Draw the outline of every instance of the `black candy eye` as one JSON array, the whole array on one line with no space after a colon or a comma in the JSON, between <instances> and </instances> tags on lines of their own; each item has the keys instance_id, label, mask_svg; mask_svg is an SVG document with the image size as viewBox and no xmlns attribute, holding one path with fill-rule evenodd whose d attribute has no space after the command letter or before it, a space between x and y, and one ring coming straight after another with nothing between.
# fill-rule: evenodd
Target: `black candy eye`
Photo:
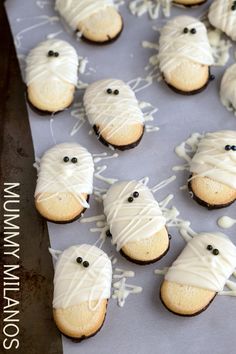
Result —
<instances>
[{"instance_id":1,"label":"black candy eye","mask_svg":"<svg viewBox=\"0 0 236 354\"><path fill-rule=\"evenodd\" d=\"M219 250L218 249L214 249L212 253L214 254L212 255L219 255Z\"/></svg>"},{"instance_id":2,"label":"black candy eye","mask_svg":"<svg viewBox=\"0 0 236 354\"><path fill-rule=\"evenodd\" d=\"M225 148L226 151L230 151L231 150L231 146L230 145L226 145Z\"/></svg>"},{"instance_id":3,"label":"black candy eye","mask_svg":"<svg viewBox=\"0 0 236 354\"><path fill-rule=\"evenodd\" d=\"M107 91L108 94L112 94L112 89L110 88L108 88Z\"/></svg>"},{"instance_id":4,"label":"black candy eye","mask_svg":"<svg viewBox=\"0 0 236 354\"><path fill-rule=\"evenodd\" d=\"M236 151L236 146L234 145L232 145L231 148L231 150Z\"/></svg>"},{"instance_id":5,"label":"black candy eye","mask_svg":"<svg viewBox=\"0 0 236 354\"><path fill-rule=\"evenodd\" d=\"M66 164L69 160L69 157L67 156L66 155L63 159L63 160Z\"/></svg>"},{"instance_id":6,"label":"black candy eye","mask_svg":"<svg viewBox=\"0 0 236 354\"><path fill-rule=\"evenodd\" d=\"M128 200L129 203L132 203L133 201L133 197L129 197Z\"/></svg>"},{"instance_id":7,"label":"black candy eye","mask_svg":"<svg viewBox=\"0 0 236 354\"><path fill-rule=\"evenodd\" d=\"M212 251L213 250L213 246L212 245L208 245L207 248L207 250Z\"/></svg>"},{"instance_id":8,"label":"black candy eye","mask_svg":"<svg viewBox=\"0 0 236 354\"><path fill-rule=\"evenodd\" d=\"M54 56L54 52L51 50L49 50L47 55L49 56L47 57L50 57Z\"/></svg>"},{"instance_id":9,"label":"black candy eye","mask_svg":"<svg viewBox=\"0 0 236 354\"><path fill-rule=\"evenodd\" d=\"M187 27L186 26L183 30L183 34L184 32L185 34L189 32L187 31L189 31Z\"/></svg>"},{"instance_id":10,"label":"black candy eye","mask_svg":"<svg viewBox=\"0 0 236 354\"><path fill-rule=\"evenodd\" d=\"M190 31L191 34L196 34L197 32L195 28L192 28Z\"/></svg>"},{"instance_id":11,"label":"black candy eye","mask_svg":"<svg viewBox=\"0 0 236 354\"><path fill-rule=\"evenodd\" d=\"M236 10L236 1L234 1L232 5L231 10L234 11Z\"/></svg>"},{"instance_id":12,"label":"black candy eye","mask_svg":"<svg viewBox=\"0 0 236 354\"><path fill-rule=\"evenodd\" d=\"M83 264L84 267L87 268L89 267L89 262L88 261L84 261Z\"/></svg>"},{"instance_id":13,"label":"black candy eye","mask_svg":"<svg viewBox=\"0 0 236 354\"><path fill-rule=\"evenodd\" d=\"M76 157L73 157L71 160L71 162L75 164L76 162L77 164L77 160L78 161Z\"/></svg>"},{"instance_id":14,"label":"black candy eye","mask_svg":"<svg viewBox=\"0 0 236 354\"><path fill-rule=\"evenodd\" d=\"M114 95L118 95L119 94L119 90L117 89L115 90L114 91Z\"/></svg>"},{"instance_id":15,"label":"black candy eye","mask_svg":"<svg viewBox=\"0 0 236 354\"><path fill-rule=\"evenodd\" d=\"M54 57L58 57L59 55L58 51L57 53L56 51L54 54Z\"/></svg>"},{"instance_id":16,"label":"black candy eye","mask_svg":"<svg viewBox=\"0 0 236 354\"><path fill-rule=\"evenodd\" d=\"M81 264L83 261L82 257L77 257L76 262L79 264Z\"/></svg>"},{"instance_id":17,"label":"black candy eye","mask_svg":"<svg viewBox=\"0 0 236 354\"><path fill-rule=\"evenodd\" d=\"M134 199L135 198L138 198L139 196L139 192L137 191L136 190L133 194Z\"/></svg>"}]
</instances>

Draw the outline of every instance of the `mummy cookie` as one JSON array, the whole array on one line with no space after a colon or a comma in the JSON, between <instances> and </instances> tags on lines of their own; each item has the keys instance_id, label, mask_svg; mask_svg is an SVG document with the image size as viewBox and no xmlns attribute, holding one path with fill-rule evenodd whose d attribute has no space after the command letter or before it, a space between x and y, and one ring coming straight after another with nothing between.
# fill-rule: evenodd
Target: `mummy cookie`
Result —
<instances>
[{"instance_id":1,"label":"mummy cookie","mask_svg":"<svg viewBox=\"0 0 236 354\"><path fill-rule=\"evenodd\" d=\"M190 162L190 171L192 175L190 179L189 186L190 191L193 193L193 197L198 203L203 205L210 209L222 208L228 206L236 200L236 131L220 131L206 134L199 142L197 151Z\"/></svg>"},{"instance_id":2,"label":"mummy cookie","mask_svg":"<svg viewBox=\"0 0 236 354\"><path fill-rule=\"evenodd\" d=\"M236 40L236 1L232 0L214 0L211 5L209 11L208 17L211 24L211 25L227 34L232 40Z\"/></svg>"},{"instance_id":3,"label":"mummy cookie","mask_svg":"<svg viewBox=\"0 0 236 354\"><path fill-rule=\"evenodd\" d=\"M232 64L229 68L228 67L224 74L221 82L220 93L221 101L224 106L230 111L235 111L236 109L236 64Z\"/></svg>"},{"instance_id":4,"label":"mummy cookie","mask_svg":"<svg viewBox=\"0 0 236 354\"><path fill-rule=\"evenodd\" d=\"M92 192L93 188L93 176L94 168L92 156L87 150L78 144L72 143L64 143L55 146L47 151L40 160L40 164L35 194L35 205L40 214L45 218L50 221L58 223L65 223L70 222L78 218L89 206L88 202L89 196Z\"/></svg>"},{"instance_id":5,"label":"mummy cookie","mask_svg":"<svg viewBox=\"0 0 236 354\"><path fill-rule=\"evenodd\" d=\"M53 39L42 42L36 47L31 50L26 60L26 80L28 99L33 106L41 111L52 112L58 112L68 107L72 103L77 82L78 57L74 48L68 43L62 40Z\"/></svg>"},{"instance_id":6,"label":"mummy cookie","mask_svg":"<svg viewBox=\"0 0 236 354\"><path fill-rule=\"evenodd\" d=\"M114 4L113 0L56 0L56 4L55 8L74 31L79 31L82 35L82 37L92 42L99 43L107 43L117 38L120 34L123 28L123 21Z\"/></svg>"},{"instance_id":7,"label":"mummy cookie","mask_svg":"<svg viewBox=\"0 0 236 354\"><path fill-rule=\"evenodd\" d=\"M84 103L85 109L88 119L100 141L107 146L111 146L121 150L131 149L138 145L144 133L144 117L134 93L130 87L121 80L110 79L106 80L100 80L88 86L84 96Z\"/></svg>"},{"instance_id":8,"label":"mummy cookie","mask_svg":"<svg viewBox=\"0 0 236 354\"><path fill-rule=\"evenodd\" d=\"M107 304L111 294L112 267L109 257L100 249L91 245L84 244L70 247L60 254L55 267L53 306L53 314L55 322L59 330L65 335L75 340L80 341L96 334L101 328L105 320Z\"/></svg>"},{"instance_id":9,"label":"mummy cookie","mask_svg":"<svg viewBox=\"0 0 236 354\"><path fill-rule=\"evenodd\" d=\"M176 92L184 94L194 94L199 92L207 86L210 78L210 67L213 63L213 59L210 45L208 40L206 28L203 23L192 17L186 16L178 16L171 20L162 28L159 43L159 60L160 70L166 83Z\"/></svg>"},{"instance_id":10,"label":"mummy cookie","mask_svg":"<svg viewBox=\"0 0 236 354\"><path fill-rule=\"evenodd\" d=\"M236 248L226 235L219 233L201 233L189 241L184 249L169 269L168 269L161 287L160 295L163 303L169 311L182 316L193 316L198 314L205 310L214 299L218 292L223 291L226 282L236 269Z\"/></svg>"},{"instance_id":11,"label":"mummy cookie","mask_svg":"<svg viewBox=\"0 0 236 354\"><path fill-rule=\"evenodd\" d=\"M125 181L115 183L108 191L104 199L104 212L107 218L107 222L112 236L112 243L116 245L117 250L130 261L140 264L147 264L155 262L164 256L167 252L169 248L169 240L168 233L165 226L166 221L157 202L154 198L150 190L143 183L135 181Z\"/></svg>"}]
</instances>

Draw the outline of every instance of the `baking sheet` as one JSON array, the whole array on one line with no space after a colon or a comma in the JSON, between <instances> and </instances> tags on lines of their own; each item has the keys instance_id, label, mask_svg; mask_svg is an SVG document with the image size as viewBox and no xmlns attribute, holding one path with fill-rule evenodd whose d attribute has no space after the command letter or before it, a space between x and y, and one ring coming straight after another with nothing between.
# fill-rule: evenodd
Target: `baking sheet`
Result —
<instances>
[{"instance_id":1,"label":"baking sheet","mask_svg":"<svg viewBox=\"0 0 236 354\"><path fill-rule=\"evenodd\" d=\"M109 255L114 254L118 259L116 267L135 271L135 277L128 280L129 283L143 287L143 293L129 296L123 308L117 306L116 300L111 299L108 308L106 322L98 335L78 345L63 337L63 352L67 354L84 353L82 354L101 353L153 353L177 354L185 352L193 354L214 352L214 354L235 353L236 339L234 332L235 324L236 303L235 298L218 296L206 312L192 318L182 318L173 315L164 308L159 299L159 289L162 277L154 274L154 269L170 265L185 244L176 228L169 228L172 238L170 252L158 263L143 267L132 264L117 254L109 239L105 243L103 248ZM220 81L225 68L220 67L211 69L216 78L206 90L197 95L188 97L175 94L162 82L155 82L147 88L137 93L138 99L149 102L158 109L153 123L161 129L157 132L146 133L138 147L133 150L119 153L119 158L101 161L98 165L107 165L107 169L102 175L119 179L139 179L149 175L149 187L175 174L176 180L154 195L160 201L170 193L174 194L174 200L170 203L179 209L182 218L190 220L194 231L219 231L216 222L218 217L226 214L230 216L235 215L235 204L225 210L207 211L190 199L186 190L179 190L180 186L186 184L187 172L173 173L172 167L183 163L174 152L174 148L193 133L235 128L235 117L221 105L218 93ZM56 17L53 7L54 1L7 0L6 6L13 34L16 40L18 55L22 58L31 49L50 34L59 33L56 38L65 39L75 47L79 56L87 57L89 61L85 74L80 76L82 80L89 83L99 79L112 77L122 79L126 82L133 79L146 76L145 68L151 55L156 52L151 49L144 49L141 45L142 41L158 42L158 34L151 26L161 27L167 21L161 16L158 20L151 21L146 14L140 18L132 16L128 10L127 1L120 8L125 25L122 35L116 42L106 46L95 46L77 40ZM70 134L77 120L71 116L71 110L64 111L52 118L39 115L28 109L36 157L40 157L45 151L56 143L68 141L80 143L92 153L114 153L98 142L94 135L89 135L90 125L86 122L74 136ZM48 224L50 239L52 248L62 250L73 244L85 242L93 244L100 235L89 231L94 224L82 224L77 221L71 224L63 225ZM201 16L209 5L207 4L195 9L172 8L172 16L183 14ZM102 205L92 197L90 210L86 212L85 217L102 214ZM225 231L235 241L235 227ZM104 188L109 186L95 179L95 185ZM78 91L74 101L81 102L82 92ZM234 48L231 48L231 59L226 65L233 61ZM47 16L52 17L51 23Z\"/></svg>"}]
</instances>

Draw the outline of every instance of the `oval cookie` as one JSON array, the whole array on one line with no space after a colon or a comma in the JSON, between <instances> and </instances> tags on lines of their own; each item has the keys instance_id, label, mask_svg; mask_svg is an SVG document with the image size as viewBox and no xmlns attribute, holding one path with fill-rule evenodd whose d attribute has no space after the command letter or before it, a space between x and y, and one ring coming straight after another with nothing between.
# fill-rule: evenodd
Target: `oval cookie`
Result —
<instances>
[{"instance_id":1,"label":"oval cookie","mask_svg":"<svg viewBox=\"0 0 236 354\"><path fill-rule=\"evenodd\" d=\"M236 3L233 2L235 1L229 0L214 0L211 5L210 7L208 16L210 24L216 28L219 29L226 34L233 40L236 40L236 30L235 32L236 24Z\"/></svg>"},{"instance_id":2,"label":"oval cookie","mask_svg":"<svg viewBox=\"0 0 236 354\"><path fill-rule=\"evenodd\" d=\"M210 209L222 208L228 206L236 200L236 131L220 131L206 134L199 142L197 151L190 162L190 171L192 174L189 184L189 188L193 193L194 199L200 204L205 206Z\"/></svg>"},{"instance_id":3,"label":"oval cookie","mask_svg":"<svg viewBox=\"0 0 236 354\"><path fill-rule=\"evenodd\" d=\"M107 146L111 146L121 150L131 149L138 145L144 133L144 117L134 93L130 87L121 80L109 79L105 80L100 80L89 85L85 92L84 99L84 104L87 117L100 141Z\"/></svg>"},{"instance_id":4,"label":"oval cookie","mask_svg":"<svg viewBox=\"0 0 236 354\"><path fill-rule=\"evenodd\" d=\"M138 264L147 264L155 262L164 256L167 252L169 248L169 237L165 225L166 221L157 202L154 198L150 190L143 183L135 181L124 181L115 183L108 191L104 199L104 212L107 218L107 222L112 236L112 243L115 244L118 251L129 260Z\"/></svg>"},{"instance_id":5,"label":"oval cookie","mask_svg":"<svg viewBox=\"0 0 236 354\"><path fill-rule=\"evenodd\" d=\"M73 100L75 89L77 85L78 56L74 48L68 43L62 40L53 39L42 42L33 49L30 52L26 60L26 80L28 100L34 107L41 111L50 112L58 112L70 106Z\"/></svg>"},{"instance_id":6,"label":"oval cookie","mask_svg":"<svg viewBox=\"0 0 236 354\"><path fill-rule=\"evenodd\" d=\"M206 2L208 0L173 0L174 5L175 4L187 6L195 6L200 5Z\"/></svg>"},{"instance_id":7,"label":"oval cookie","mask_svg":"<svg viewBox=\"0 0 236 354\"><path fill-rule=\"evenodd\" d=\"M86 40L97 43L107 43L117 38L120 34L123 28L123 21L121 16L118 12L112 0L79 0L81 1L73 0L56 0L56 4L55 8L70 26L75 31L79 31Z\"/></svg>"},{"instance_id":8,"label":"oval cookie","mask_svg":"<svg viewBox=\"0 0 236 354\"><path fill-rule=\"evenodd\" d=\"M35 194L35 205L40 214L45 218L50 221L58 223L65 223L70 222L76 219L89 207L88 200L89 196L92 192L93 188L93 176L94 168L92 156L87 150L78 144L74 143L64 143L55 146L47 151L40 160L40 164Z\"/></svg>"},{"instance_id":9,"label":"oval cookie","mask_svg":"<svg viewBox=\"0 0 236 354\"><path fill-rule=\"evenodd\" d=\"M206 28L203 23L192 17L186 16L178 16L169 21L161 30L159 45L159 58L160 70L166 83L176 92L188 95L198 93L206 87L209 81L210 75L210 67L213 63L212 51L208 40Z\"/></svg>"},{"instance_id":10,"label":"oval cookie","mask_svg":"<svg viewBox=\"0 0 236 354\"><path fill-rule=\"evenodd\" d=\"M220 94L222 104L230 111L235 111L236 109L236 64L234 64L229 67L226 70L221 81Z\"/></svg>"},{"instance_id":11,"label":"oval cookie","mask_svg":"<svg viewBox=\"0 0 236 354\"><path fill-rule=\"evenodd\" d=\"M201 233L190 240L184 249L166 273L165 278L161 286L160 296L163 303L169 311L182 316L193 316L198 314L205 310L213 300L217 293L223 290L226 282L235 270L236 264L236 248L226 235L219 233Z\"/></svg>"},{"instance_id":12,"label":"oval cookie","mask_svg":"<svg viewBox=\"0 0 236 354\"><path fill-rule=\"evenodd\" d=\"M112 268L110 258L100 249L91 245L84 244L70 247L62 253L56 263L54 281L53 314L56 325L61 332L72 339L80 341L96 334L101 328L105 319L108 300L111 294Z\"/></svg>"}]
</instances>

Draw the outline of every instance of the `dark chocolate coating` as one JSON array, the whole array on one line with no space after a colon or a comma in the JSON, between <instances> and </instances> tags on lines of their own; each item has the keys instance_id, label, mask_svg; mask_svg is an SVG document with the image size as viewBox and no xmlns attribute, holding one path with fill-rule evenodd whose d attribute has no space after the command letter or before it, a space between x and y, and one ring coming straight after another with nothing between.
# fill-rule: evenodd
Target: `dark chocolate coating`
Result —
<instances>
[{"instance_id":1,"label":"dark chocolate coating","mask_svg":"<svg viewBox=\"0 0 236 354\"><path fill-rule=\"evenodd\" d=\"M127 145L121 146L111 144L106 141L99 133L99 131L96 125L95 126L94 124L93 129L95 133L98 138L99 141L104 145L108 147L111 146L116 149L123 151L131 149L137 147L140 142L143 136L145 130L145 126L143 126L143 130L142 134L139 139L135 142Z\"/></svg>"}]
</instances>

